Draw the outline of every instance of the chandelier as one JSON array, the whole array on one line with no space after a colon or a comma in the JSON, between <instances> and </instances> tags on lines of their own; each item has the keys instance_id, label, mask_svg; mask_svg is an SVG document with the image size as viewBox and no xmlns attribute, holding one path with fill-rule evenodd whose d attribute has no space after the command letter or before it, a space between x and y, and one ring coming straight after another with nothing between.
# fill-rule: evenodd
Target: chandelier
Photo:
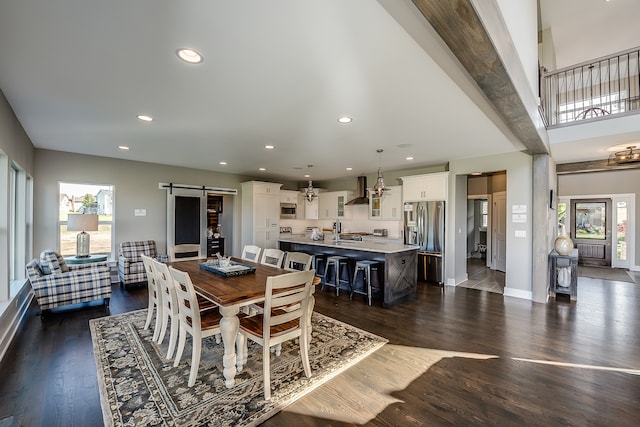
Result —
<instances>
[{"instance_id":1,"label":"chandelier","mask_svg":"<svg viewBox=\"0 0 640 427\"><path fill-rule=\"evenodd\" d=\"M609 157L608 161L608 165L616 165L629 163L640 162L640 150L636 149L636 146L629 146L624 150L616 152Z\"/></svg>"},{"instance_id":2,"label":"chandelier","mask_svg":"<svg viewBox=\"0 0 640 427\"><path fill-rule=\"evenodd\" d=\"M312 180L308 180L308 186L304 192L304 196L305 198L308 202L312 202L317 196L317 195L312 185ZM310 168L314 166L313 165L307 165L309 169Z\"/></svg>"},{"instance_id":3,"label":"chandelier","mask_svg":"<svg viewBox=\"0 0 640 427\"><path fill-rule=\"evenodd\" d=\"M383 194L387 189L385 186L383 179L381 165L381 154L383 151L383 149L378 149L377 152L379 156L379 163L378 174L376 182L374 186L373 187L373 191L381 198Z\"/></svg>"}]
</instances>

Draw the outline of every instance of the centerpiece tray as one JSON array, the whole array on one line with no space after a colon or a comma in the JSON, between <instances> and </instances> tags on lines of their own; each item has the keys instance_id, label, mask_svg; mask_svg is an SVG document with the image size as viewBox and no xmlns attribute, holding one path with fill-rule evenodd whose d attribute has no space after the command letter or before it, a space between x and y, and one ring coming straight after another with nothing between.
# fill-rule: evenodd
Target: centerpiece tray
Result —
<instances>
[{"instance_id":1,"label":"centerpiece tray","mask_svg":"<svg viewBox=\"0 0 640 427\"><path fill-rule=\"evenodd\" d=\"M219 261L207 261L199 264L200 269L202 269L224 277L227 277L243 275L255 273L256 269L255 267L250 266L237 262L231 261L228 265L223 267L219 265Z\"/></svg>"}]
</instances>

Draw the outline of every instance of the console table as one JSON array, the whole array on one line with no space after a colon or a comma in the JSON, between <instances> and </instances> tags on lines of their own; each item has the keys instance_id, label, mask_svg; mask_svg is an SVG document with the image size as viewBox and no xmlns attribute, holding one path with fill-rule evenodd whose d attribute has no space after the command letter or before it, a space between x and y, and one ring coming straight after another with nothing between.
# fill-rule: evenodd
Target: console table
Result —
<instances>
[{"instance_id":1,"label":"console table","mask_svg":"<svg viewBox=\"0 0 640 427\"><path fill-rule=\"evenodd\" d=\"M573 249L569 255L559 255L554 249L549 255L549 292L550 296L555 298L557 294L569 295L572 301L577 300L577 285L578 273L577 269L578 259L578 249Z\"/></svg>"}]
</instances>

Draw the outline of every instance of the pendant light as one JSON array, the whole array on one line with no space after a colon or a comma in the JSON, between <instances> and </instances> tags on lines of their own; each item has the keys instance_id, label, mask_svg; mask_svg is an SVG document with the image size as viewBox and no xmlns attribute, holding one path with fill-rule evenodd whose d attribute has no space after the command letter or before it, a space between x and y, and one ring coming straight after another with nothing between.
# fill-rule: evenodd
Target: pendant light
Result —
<instances>
[{"instance_id":1,"label":"pendant light","mask_svg":"<svg viewBox=\"0 0 640 427\"><path fill-rule=\"evenodd\" d=\"M308 186L304 192L305 199L309 202L312 202L317 196L317 195L312 185L312 180L308 180ZM307 165L309 169L310 168L314 166L313 165Z\"/></svg>"},{"instance_id":2,"label":"pendant light","mask_svg":"<svg viewBox=\"0 0 640 427\"><path fill-rule=\"evenodd\" d=\"M377 197L382 197L385 190L386 191L387 189L384 183L382 174L381 163L381 154L383 151L383 149L378 149L377 152L379 156L379 163L378 174L376 182L374 186L373 187L373 191L379 196Z\"/></svg>"},{"instance_id":3,"label":"pendant light","mask_svg":"<svg viewBox=\"0 0 640 427\"><path fill-rule=\"evenodd\" d=\"M625 150L619 151L615 153L609 157L608 165L613 166L622 164L640 162L640 150L637 149L636 146L628 146Z\"/></svg>"}]
</instances>

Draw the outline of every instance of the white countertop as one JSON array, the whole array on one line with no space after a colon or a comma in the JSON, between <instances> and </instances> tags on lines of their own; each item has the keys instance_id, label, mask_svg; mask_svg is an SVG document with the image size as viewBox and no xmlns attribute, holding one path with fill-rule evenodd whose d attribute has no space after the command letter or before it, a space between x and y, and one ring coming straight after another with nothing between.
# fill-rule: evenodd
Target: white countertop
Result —
<instances>
[{"instance_id":1,"label":"white countertop","mask_svg":"<svg viewBox=\"0 0 640 427\"><path fill-rule=\"evenodd\" d=\"M393 243L366 241L355 241L343 240L336 242L333 240L313 240L309 237L283 237L281 236L279 240L282 242L294 243L325 247L340 248L382 253L393 253L402 252L410 250L417 250L418 246L406 245L399 243Z\"/></svg>"}]
</instances>

